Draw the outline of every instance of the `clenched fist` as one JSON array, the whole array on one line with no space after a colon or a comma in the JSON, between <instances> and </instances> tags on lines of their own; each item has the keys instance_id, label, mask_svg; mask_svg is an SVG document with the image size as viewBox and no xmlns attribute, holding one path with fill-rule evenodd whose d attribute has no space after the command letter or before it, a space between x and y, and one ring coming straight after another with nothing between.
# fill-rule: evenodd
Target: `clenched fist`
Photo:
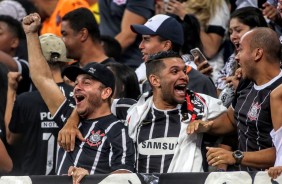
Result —
<instances>
[{"instance_id":1,"label":"clenched fist","mask_svg":"<svg viewBox=\"0 0 282 184\"><path fill-rule=\"evenodd\" d=\"M33 33L37 33L39 29L41 23L41 19L38 13L33 13L23 18L22 25L24 30L26 34Z\"/></svg>"}]
</instances>

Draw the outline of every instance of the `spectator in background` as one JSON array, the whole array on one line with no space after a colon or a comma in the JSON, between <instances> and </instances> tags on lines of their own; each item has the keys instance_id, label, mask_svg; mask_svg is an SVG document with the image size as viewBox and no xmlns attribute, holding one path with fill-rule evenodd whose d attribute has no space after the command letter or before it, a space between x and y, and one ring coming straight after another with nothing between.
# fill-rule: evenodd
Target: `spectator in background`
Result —
<instances>
[{"instance_id":1,"label":"spectator in background","mask_svg":"<svg viewBox=\"0 0 282 184\"><path fill-rule=\"evenodd\" d=\"M10 16L6 15L0 15L0 28L1 32L0 37L0 54L1 82L0 95L1 93L0 116L0 126L4 127L4 115L6 106L7 80L7 74L9 71L20 72L22 75L22 79L19 85L17 92L18 94L23 92L32 90L32 86L31 81L29 77L29 69L28 62L23 59L18 57L17 52L18 47L19 49L20 40L25 38L24 32L20 22ZM6 136L4 128L3 133L4 137ZM5 145L6 143L5 139L4 141Z\"/></svg>"},{"instance_id":2,"label":"spectator in background","mask_svg":"<svg viewBox=\"0 0 282 184\"><path fill-rule=\"evenodd\" d=\"M106 55L111 58L114 58L114 60L119 61L121 60L121 56L122 50L121 46L118 41L114 38L109 36L101 35L101 43L104 49Z\"/></svg>"},{"instance_id":3,"label":"spectator in background","mask_svg":"<svg viewBox=\"0 0 282 184\"><path fill-rule=\"evenodd\" d=\"M221 48L223 44L226 31L227 31L227 26L229 19L230 15L230 11L227 2L224 0L216 0L212 1L208 0L204 0L200 1L196 0L189 0L182 2L175 0L171 0L167 5L166 12L177 15L182 21L187 14L192 14L196 16L200 23L201 27L200 36L203 46L203 52L209 61L213 69L212 78L214 82L217 77L217 72L222 68L224 63L223 60L223 55L224 49Z\"/></svg>"},{"instance_id":4,"label":"spectator in background","mask_svg":"<svg viewBox=\"0 0 282 184\"><path fill-rule=\"evenodd\" d=\"M238 48L240 39L246 32L256 27L267 27L267 24L264 18L262 13L258 8L252 7L246 7L235 10L231 15L229 26L229 29L230 39L236 49ZM221 91L227 87L233 87L232 92L232 96L234 96L235 90L237 86L239 82L239 79L235 80L231 79L237 76L234 76L234 75L237 68L237 63L235 59L235 56L237 51L235 51L228 59L228 60L222 70L219 71L218 77L215 84L220 95ZM227 103L226 106L229 106L232 100L233 99L229 99L230 103ZM234 82L234 88L233 85L232 80ZM236 80L237 84L235 84Z\"/></svg>"},{"instance_id":5,"label":"spectator in background","mask_svg":"<svg viewBox=\"0 0 282 184\"><path fill-rule=\"evenodd\" d=\"M47 0L49 1L43 0L31 0L31 1L37 9L37 11L40 15L44 21L42 23L42 27L39 34L52 33L58 36L61 36L61 27L62 17L67 13L73 10L81 7L90 8L89 5L86 0Z\"/></svg>"},{"instance_id":6,"label":"spectator in background","mask_svg":"<svg viewBox=\"0 0 282 184\"><path fill-rule=\"evenodd\" d=\"M9 73L9 84L7 98L6 114L5 115L6 136L8 144L17 147L17 145L21 145L25 149L19 150L23 158L22 161L20 175L54 175L55 173L57 154L57 136L59 129L58 125L53 121L47 107L38 91L23 93L17 96L16 95L17 84L20 74L18 73ZM73 88L65 84L61 76L61 71L69 60L66 57L66 48L62 40L54 34L45 34L40 36L40 42L43 54L51 70L54 80L60 88L61 92L68 98L72 99L72 92Z\"/></svg>"},{"instance_id":7,"label":"spectator in background","mask_svg":"<svg viewBox=\"0 0 282 184\"><path fill-rule=\"evenodd\" d=\"M22 20L27 14L27 13L24 7L18 2L14 0L2 0L0 3L0 9L1 15L8 15L19 21L23 21Z\"/></svg>"},{"instance_id":8,"label":"spectator in background","mask_svg":"<svg viewBox=\"0 0 282 184\"><path fill-rule=\"evenodd\" d=\"M111 58L106 55L103 47L101 43L101 38L99 28L97 23L92 13L89 9L85 8L78 8L66 14L62 19L62 29L61 27L62 38L66 46L67 50L67 57L78 61L79 66L82 67L91 62L95 62L105 64L111 62L116 62Z\"/></svg>"},{"instance_id":9,"label":"spectator in background","mask_svg":"<svg viewBox=\"0 0 282 184\"><path fill-rule=\"evenodd\" d=\"M0 175L3 173L7 173L11 171L13 166L13 163L7 151L3 141L5 141L5 138L4 129L1 129L5 127L4 120L5 107L4 102L6 105L6 98L2 98L6 96L7 90L7 75L8 71L5 65L4 65L0 63L0 97L1 95L0 102L0 156L1 154L0 161Z\"/></svg>"},{"instance_id":10,"label":"spectator in background","mask_svg":"<svg viewBox=\"0 0 282 184\"><path fill-rule=\"evenodd\" d=\"M158 14L149 19L144 25L132 25L131 27L132 31L142 36L142 40L139 46L139 48L143 56L144 63L136 70L137 76L142 76L139 78L139 82L147 79L143 77L146 72L145 64L150 54L154 54L161 51L165 51L172 50L179 53L184 41L183 35L184 35L182 26L177 20L172 17L162 14ZM191 79L188 84L188 88L193 91L206 94L211 96L216 97L216 90L212 81L206 76L202 74L188 65L187 70L187 76ZM142 92L149 91L151 89L147 82L143 81Z\"/></svg>"},{"instance_id":11,"label":"spectator in background","mask_svg":"<svg viewBox=\"0 0 282 184\"><path fill-rule=\"evenodd\" d=\"M91 10L98 24L100 24L100 16L99 9L98 0L87 0L87 2L88 2L90 6L90 10Z\"/></svg>"},{"instance_id":12,"label":"spectator in background","mask_svg":"<svg viewBox=\"0 0 282 184\"><path fill-rule=\"evenodd\" d=\"M112 98L114 99L123 98L130 98L132 99L137 100L140 95L140 92L138 80L136 75L133 69L128 66L117 62L112 62L114 63L109 63L105 65L114 73L116 84L116 86L115 91Z\"/></svg>"},{"instance_id":13,"label":"spectator in background","mask_svg":"<svg viewBox=\"0 0 282 184\"><path fill-rule=\"evenodd\" d=\"M25 36L20 22L10 16L4 15L0 15L0 28L2 31L0 42L0 62L7 66L8 70L10 71L19 72L22 74L23 80L20 82L18 92L19 93L26 91L31 91L32 89L31 81L29 77L28 61L24 60L25 59L19 58L16 54L17 48L19 47L20 41L21 39L25 39Z\"/></svg>"},{"instance_id":14,"label":"spectator in background","mask_svg":"<svg viewBox=\"0 0 282 184\"><path fill-rule=\"evenodd\" d=\"M12 170L13 166L13 163L8 153L2 140L1 138L0 141L0 152L1 156L0 161L0 175L3 174L8 173ZM1 135L1 131L0 133Z\"/></svg>"},{"instance_id":15,"label":"spectator in background","mask_svg":"<svg viewBox=\"0 0 282 184\"><path fill-rule=\"evenodd\" d=\"M130 29L130 24L143 24L148 19L154 15L154 0L123 0L119 1L111 0L99 0L99 6L101 22L100 23L100 30L103 35L107 35L115 38L121 45L123 53L120 62L129 66L135 69L142 63L142 56L138 49L138 45L141 40Z\"/></svg>"}]
</instances>

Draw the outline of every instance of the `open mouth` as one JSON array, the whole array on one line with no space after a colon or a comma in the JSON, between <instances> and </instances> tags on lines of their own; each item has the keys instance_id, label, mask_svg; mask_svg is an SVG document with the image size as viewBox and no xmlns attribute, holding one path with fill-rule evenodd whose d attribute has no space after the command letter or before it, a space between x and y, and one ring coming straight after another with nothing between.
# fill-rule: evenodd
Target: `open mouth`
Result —
<instances>
[{"instance_id":1,"label":"open mouth","mask_svg":"<svg viewBox=\"0 0 282 184\"><path fill-rule=\"evenodd\" d=\"M82 95L75 95L76 103L77 104L84 100L86 98Z\"/></svg>"},{"instance_id":2,"label":"open mouth","mask_svg":"<svg viewBox=\"0 0 282 184\"><path fill-rule=\"evenodd\" d=\"M180 85L176 85L174 88L177 94L181 95L181 96L185 95L186 91L186 90L187 85L185 84L178 84Z\"/></svg>"}]
</instances>

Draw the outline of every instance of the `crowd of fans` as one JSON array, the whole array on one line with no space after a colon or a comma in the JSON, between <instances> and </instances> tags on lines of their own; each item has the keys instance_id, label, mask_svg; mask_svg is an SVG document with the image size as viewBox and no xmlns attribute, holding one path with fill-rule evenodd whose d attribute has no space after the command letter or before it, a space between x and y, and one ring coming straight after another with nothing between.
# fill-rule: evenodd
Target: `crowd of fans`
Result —
<instances>
[{"instance_id":1,"label":"crowd of fans","mask_svg":"<svg viewBox=\"0 0 282 184\"><path fill-rule=\"evenodd\" d=\"M1 0L0 6L0 175L68 175L73 177L74 183L79 182L85 175L134 172L145 173L234 171L268 171L269 177L276 178L282 173L282 135L281 131L282 75L281 67L282 1L230 0L141 0ZM189 51L196 48L202 53L204 60L192 55Z\"/></svg>"}]
</instances>

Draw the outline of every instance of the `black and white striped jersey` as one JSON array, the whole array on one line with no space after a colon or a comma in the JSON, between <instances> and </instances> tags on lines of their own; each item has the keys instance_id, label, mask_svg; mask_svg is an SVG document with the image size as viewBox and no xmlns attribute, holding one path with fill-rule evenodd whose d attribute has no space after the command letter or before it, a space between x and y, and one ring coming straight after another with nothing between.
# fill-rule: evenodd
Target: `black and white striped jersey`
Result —
<instances>
[{"instance_id":1,"label":"black and white striped jersey","mask_svg":"<svg viewBox=\"0 0 282 184\"><path fill-rule=\"evenodd\" d=\"M135 151L133 142L131 138L129 138L128 133L127 127L119 120L115 116L111 114L111 115L106 116L95 119L87 120L81 120L78 128L87 142L81 142L80 140L76 139L74 151L70 152L65 152L62 147L59 149L57 169L57 175L67 174L69 167L72 166L81 167L88 170L90 174L106 174L119 169L126 169L134 172L134 167ZM55 120L58 124L62 124L66 120L73 109L69 107L73 106L66 100L57 112L55 116Z\"/></svg>"},{"instance_id":2,"label":"black and white striped jersey","mask_svg":"<svg viewBox=\"0 0 282 184\"><path fill-rule=\"evenodd\" d=\"M170 110L160 110L153 106L149 111L138 130L136 146L138 150L137 155L136 171L139 173L166 173L172 159L176 147L181 126L180 119L181 121L181 110L178 108Z\"/></svg>"},{"instance_id":3,"label":"black and white striped jersey","mask_svg":"<svg viewBox=\"0 0 282 184\"><path fill-rule=\"evenodd\" d=\"M20 175L54 175L55 173L57 153L57 137L59 130L59 126L53 121L50 113L39 92L34 90L33 92L29 92L23 93L17 96L14 106L11 119L9 126L10 131L17 134L21 134L23 136L20 143L23 147L25 148L21 150L22 162L20 163L21 167ZM64 95L69 98L72 98L73 91L72 87L64 83L58 83L58 85Z\"/></svg>"},{"instance_id":4,"label":"black and white striped jersey","mask_svg":"<svg viewBox=\"0 0 282 184\"><path fill-rule=\"evenodd\" d=\"M270 94L272 90L282 83L282 71L279 75L267 83L261 86L256 86L253 82L249 82L249 84L241 90L239 85L237 99L233 100L232 106L235 107L234 112L235 123L237 124L238 138L239 146L238 144L238 149L242 151L256 151L268 148L273 147L272 141L270 133L273 127L271 116L270 103ZM259 169L247 167L241 167L241 170L254 171Z\"/></svg>"},{"instance_id":5,"label":"black and white striped jersey","mask_svg":"<svg viewBox=\"0 0 282 184\"><path fill-rule=\"evenodd\" d=\"M179 139L182 126L186 126L188 122L206 117L210 117L211 113L207 113L207 108L216 108L211 106L206 106L206 100L196 93L187 90L186 100L183 104L179 104L175 109L165 110L161 110L156 108L153 103L150 106L150 95L145 98L146 94L138 101L137 105L130 109L128 113L127 120L129 127L130 136L134 137L134 142L135 140L137 150L136 167L136 171L139 173L166 173L171 165L172 159L174 156ZM198 165L202 166L202 161L199 161ZM208 109L213 113L214 109ZM141 101L145 97L144 103ZM214 98L209 97L211 101ZM144 118L138 119L144 116ZM214 102L210 104L214 104ZM201 143L200 138L199 141Z\"/></svg>"}]
</instances>

